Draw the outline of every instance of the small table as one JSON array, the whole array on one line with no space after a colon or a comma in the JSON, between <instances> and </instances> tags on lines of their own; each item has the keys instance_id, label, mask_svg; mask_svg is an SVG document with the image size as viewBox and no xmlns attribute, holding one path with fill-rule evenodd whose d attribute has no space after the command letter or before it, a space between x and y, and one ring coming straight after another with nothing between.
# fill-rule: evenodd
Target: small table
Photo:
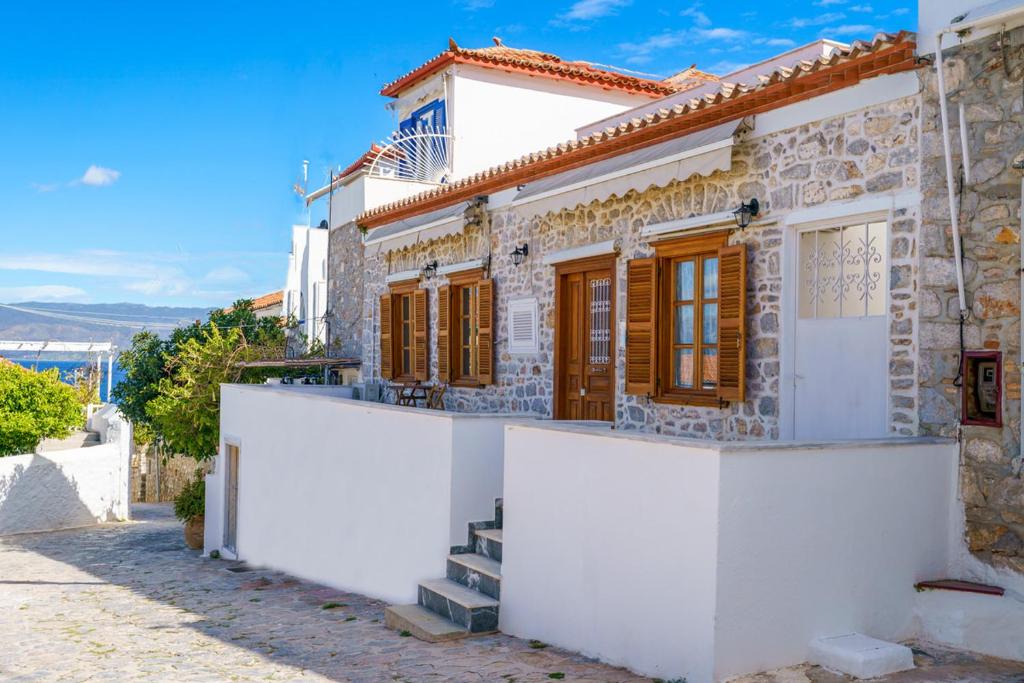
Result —
<instances>
[{"instance_id":1,"label":"small table","mask_svg":"<svg viewBox=\"0 0 1024 683\"><path fill-rule=\"evenodd\" d=\"M417 407L417 401L427 401L429 395L427 386L417 382L415 383L393 383L388 387L395 392L395 405Z\"/></svg>"}]
</instances>

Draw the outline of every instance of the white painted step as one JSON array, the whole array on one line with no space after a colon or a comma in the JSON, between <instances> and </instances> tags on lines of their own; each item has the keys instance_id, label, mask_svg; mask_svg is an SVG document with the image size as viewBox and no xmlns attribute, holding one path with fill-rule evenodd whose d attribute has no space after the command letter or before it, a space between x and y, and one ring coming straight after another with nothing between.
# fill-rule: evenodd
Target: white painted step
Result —
<instances>
[{"instance_id":1,"label":"white painted step","mask_svg":"<svg viewBox=\"0 0 1024 683\"><path fill-rule=\"evenodd\" d=\"M874 678L915 668L911 649L905 646L880 640L859 633L851 633L842 635L815 639L810 645L810 662L860 679Z\"/></svg>"},{"instance_id":2,"label":"white painted step","mask_svg":"<svg viewBox=\"0 0 1024 683\"><path fill-rule=\"evenodd\" d=\"M915 594L915 616L917 624L917 637L925 641L958 649L962 649L1001 658L1024 662L1024 602L1009 592L1003 596L939 590L924 590Z\"/></svg>"},{"instance_id":3,"label":"white painted step","mask_svg":"<svg viewBox=\"0 0 1024 683\"><path fill-rule=\"evenodd\" d=\"M502 544L503 534L503 529L479 529L474 532L478 536L492 540Z\"/></svg>"},{"instance_id":4,"label":"white painted step","mask_svg":"<svg viewBox=\"0 0 1024 683\"><path fill-rule=\"evenodd\" d=\"M500 580L501 576L501 563L485 556L473 553L458 554L450 555L448 559L471 570L485 575L495 580Z\"/></svg>"},{"instance_id":5,"label":"white painted step","mask_svg":"<svg viewBox=\"0 0 1024 683\"><path fill-rule=\"evenodd\" d=\"M407 631L420 640L434 643L463 638L471 635L468 630L433 612L419 605L396 605L385 608L385 622L388 627L397 631Z\"/></svg>"},{"instance_id":6,"label":"white painted step","mask_svg":"<svg viewBox=\"0 0 1024 683\"><path fill-rule=\"evenodd\" d=\"M428 580L420 582L420 586L429 590L469 610L480 608L495 608L499 606L499 601L448 579L444 578Z\"/></svg>"}]
</instances>

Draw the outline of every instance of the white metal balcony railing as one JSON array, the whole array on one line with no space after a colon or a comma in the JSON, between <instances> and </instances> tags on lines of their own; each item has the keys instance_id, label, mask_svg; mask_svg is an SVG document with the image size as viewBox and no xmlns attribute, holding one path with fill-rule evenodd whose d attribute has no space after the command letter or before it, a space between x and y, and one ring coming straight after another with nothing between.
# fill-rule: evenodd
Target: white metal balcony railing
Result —
<instances>
[{"instance_id":1,"label":"white metal balcony railing","mask_svg":"<svg viewBox=\"0 0 1024 683\"><path fill-rule=\"evenodd\" d=\"M374 177L438 184L448 182L451 174L451 159L452 135L447 128L422 126L408 131L397 131L380 144L381 148L371 162L369 176Z\"/></svg>"}]
</instances>

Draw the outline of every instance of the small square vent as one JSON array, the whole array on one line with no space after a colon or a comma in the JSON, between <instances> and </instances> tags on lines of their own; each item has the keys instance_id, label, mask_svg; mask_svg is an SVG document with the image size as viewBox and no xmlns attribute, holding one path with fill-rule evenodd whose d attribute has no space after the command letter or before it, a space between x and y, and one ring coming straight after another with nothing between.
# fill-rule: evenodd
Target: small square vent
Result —
<instances>
[{"instance_id":1,"label":"small square vent","mask_svg":"<svg viewBox=\"0 0 1024 683\"><path fill-rule=\"evenodd\" d=\"M512 354L534 354L538 352L539 341L538 326L538 302L536 298L512 300L508 305L508 352Z\"/></svg>"}]
</instances>

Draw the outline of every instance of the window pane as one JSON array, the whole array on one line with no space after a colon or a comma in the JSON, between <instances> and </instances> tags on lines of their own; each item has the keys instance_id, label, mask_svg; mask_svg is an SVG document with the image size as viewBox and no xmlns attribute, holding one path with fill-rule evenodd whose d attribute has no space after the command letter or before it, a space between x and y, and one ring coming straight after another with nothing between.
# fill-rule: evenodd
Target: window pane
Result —
<instances>
[{"instance_id":1,"label":"window pane","mask_svg":"<svg viewBox=\"0 0 1024 683\"><path fill-rule=\"evenodd\" d=\"M702 354L702 364L703 388L708 389L712 389L717 385L718 377L718 359L717 348L704 348Z\"/></svg>"},{"instance_id":2,"label":"window pane","mask_svg":"<svg viewBox=\"0 0 1024 683\"><path fill-rule=\"evenodd\" d=\"M462 303L462 312L463 316L468 316L470 312L471 308L471 290L468 288L463 288L459 290L461 295Z\"/></svg>"},{"instance_id":3,"label":"window pane","mask_svg":"<svg viewBox=\"0 0 1024 683\"><path fill-rule=\"evenodd\" d=\"M694 297L694 265L693 261L681 261L676 264L675 276L676 278L676 300L681 301L692 300Z\"/></svg>"},{"instance_id":4,"label":"window pane","mask_svg":"<svg viewBox=\"0 0 1024 683\"><path fill-rule=\"evenodd\" d=\"M817 284L817 266L818 258L816 250L816 231L807 231L799 234L799 263L797 275L799 318L814 318L816 305L819 295Z\"/></svg>"},{"instance_id":5,"label":"window pane","mask_svg":"<svg viewBox=\"0 0 1024 683\"><path fill-rule=\"evenodd\" d=\"M886 222L868 224L868 241L866 253L867 269L866 291L867 295L867 316L885 315L885 308L888 285L886 275L888 271L887 265L888 257L887 235L888 227Z\"/></svg>"},{"instance_id":6,"label":"window pane","mask_svg":"<svg viewBox=\"0 0 1024 683\"><path fill-rule=\"evenodd\" d=\"M816 250L817 266L817 280L815 284L818 296L816 317L821 318L839 317L846 287L843 277L842 265L844 256L840 227L817 231L817 246Z\"/></svg>"},{"instance_id":7,"label":"window pane","mask_svg":"<svg viewBox=\"0 0 1024 683\"><path fill-rule=\"evenodd\" d=\"M703 322L702 320L703 334L702 339L705 344L716 344L718 339L718 307L717 303L703 304Z\"/></svg>"},{"instance_id":8,"label":"window pane","mask_svg":"<svg viewBox=\"0 0 1024 683\"><path fill-rule=\"evenodd\" d=\"M407 348L403 349L402 356L402 363L401 374L409 374L411 368L410 355L410 350Z\"/></svg>"},{"instance_id":9,"label":"window pane","mask_svg":"<svg viewBox=\"0 0 1024 683\"><path fill-rule=\"evenodd\" d=\"M706 298L718 298L718 257L706 258L703 263L703 296Z\"/></svg>"},{"instance_id":10,"label":"window pane","mask_svg":"<svg viewBox=\"0 0 1024 683\"><path fill-rule=\"evenodd\" d=\"M674 352L674 366L673 370L674 386L681 388L693 388L693 349L676 349Z\"/></svg>"},{"instance_id":11,"label":"window pane","mask_svg":"<svg viewBox=\"0 0 1024 683\"><path fill-rule=\"evenodd\" d=\"M410 338L411 326L408 320L402 320L402 346L404 347L409 346L410 342Z\"/></svg>"},{"instance_id":12,"label":"window pane","mask_svg":"<svg viewBox=\"0 0 1024 683\"><path fill-rule=\"evenodd\" d=\"M675 344L692 344L694 337L694 308L692 304L675 306L676 315L675 320Z\"/></svg>"},{"instance_id":13,"label":"window pane","mask_svg":"<svg viewBox=\"0 0 1024 683\"><path fill-rule=\"evenodd\" d=\"M468 346L462 349L461 358L461 376L468 377L472 375L471 361L472 359L471 353Z\"/></svg>"}]
</instances>

